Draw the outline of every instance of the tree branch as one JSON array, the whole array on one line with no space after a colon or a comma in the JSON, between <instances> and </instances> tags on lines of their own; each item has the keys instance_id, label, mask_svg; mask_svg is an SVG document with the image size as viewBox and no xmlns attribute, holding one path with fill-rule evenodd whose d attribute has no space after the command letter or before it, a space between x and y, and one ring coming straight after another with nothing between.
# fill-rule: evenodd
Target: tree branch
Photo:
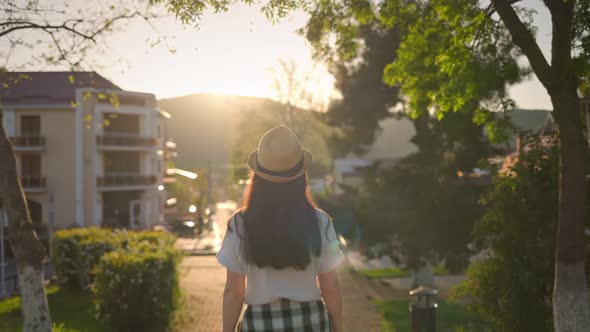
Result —
<instances>
[{"instance_id":1,"label":"tree branch","mask_svg":"<svg viewBox=\"0 0 590 332\"><path fill-rule=\"evenodd\" d=\"M485 10L486 15L489 17L491 17L496 11L493 4L491 2ZM509 1L510 5L511 5L519 2L523 0L511 0Z\"/></svg>"},{"instance_id":2,"label":"tree branch","mask_svg":"<svg viewBox=\"0 0 590 332\"><path fill-rule=\"evenodd\" d=\"M533 34L520 19L512 6L511 7L512 2L505 0L491 0L492 3L504 24L510 33L514 42L523 52L527 57L535 73L541 82L547 87L552 84L550 78L552 69L551 67L545 58L534 37Z\"/></svg>"},{"instance_id":3,"label":"tree branch","mask_svg":"<svg viewBox=\"0 0 590 332\"><path fill-rule=\"evenodd\" d=\"M8 22L0 23L0 26L7 26L15 24L21 24L21 25L12 27L5 30L0 31L0 38L12 32L25 29L40 29L49 32L49 30L53 30L57 31L61 30L70 32L92 42L96 43L96 37L111 27L116 21L138 17L148 18L137 11L130 14L123 14L108 20L100 27L93 31L89 32L83 32L77 29L76 24L82 20L70 19L61 24L55 25L47 24L43 25L32 22L21 21L17 22ZM68 23L74 23L71 27Z\"/></svg>"}]
</instances>

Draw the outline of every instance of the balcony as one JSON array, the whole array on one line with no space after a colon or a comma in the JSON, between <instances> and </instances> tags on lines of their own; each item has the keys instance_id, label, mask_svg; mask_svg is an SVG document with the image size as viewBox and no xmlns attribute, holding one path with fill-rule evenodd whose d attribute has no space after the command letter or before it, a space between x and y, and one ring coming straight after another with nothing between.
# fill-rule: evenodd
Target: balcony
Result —
<instances>
[{"instance_id":1,"label":"balcony","mask_svg":"<svg viewBox=\"0 0 590 332\"><path fill-rule=\"evenodd\" d=\"M106 150L130 151L149 150L156 148L158 143L158 139L154 137L147 137L131 133L107 133L96 137L96 142L99 148L99 149Z\"/></svg>"},{"instance_id":2,"label":"balcony","mask_svg":"<svg viewBox=\"0 0 590 332\"><path fill-rule=\"evenodd\" d=\"M25 192L45 192L46 190L46 178L38 175L28 175L26 176L21 176L21 184Z\"/></svg>"},{"instance_id":3,"label":"balcony","mask_svg":"<svg viewBox=\"0 0 590 332\"><path fill-rule=\"evenodd\" d=\"M22 136L17 136L9 137L16 151L41 151L45 150L46 140L44 136L36 135L26 135Z\"/></svg>"},{"instance_id":4,"label":"balcony","mask_svg":"<svg viewBox=\"0 0 590 332\"><path fill-rule=\"evenodd\" d=\"M102 190L141 190L148 189L153 186L157 183L157 177L153 175L145 175L134 173L107 173L107 174L97 177L97 186Z\"/></svg>"}]
</instances>

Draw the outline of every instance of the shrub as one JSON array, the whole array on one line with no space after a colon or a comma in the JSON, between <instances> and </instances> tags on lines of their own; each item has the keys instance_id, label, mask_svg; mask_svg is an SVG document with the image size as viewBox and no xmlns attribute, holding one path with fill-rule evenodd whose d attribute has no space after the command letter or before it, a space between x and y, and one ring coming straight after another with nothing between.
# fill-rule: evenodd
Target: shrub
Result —
<instances>
[{"instance_id":1,"label":"shrub","mask_svg":"<svg viewBox=\"0 0 590 332\"><path fill-rule=\"evenodd\" d=\"M88 289L94 278L94 270L102 256L118 248L126 248L132 244L145 242L157 246L173 246L175 239L173 235L167 233L152 231L137 232L129 231L113 231L109 229L89 228L61 230L54 234L52 241L51 257L58 283L62 285L84 289Z\"/></svg>"},{"instance_id":2,"label":"shrub","mask_svg":"<svg viewBox=\"0 0 590 332\"><path fill-rule=\"evenodd\" d=\"M179 291L177 269L179 258L172 245L154 245L151 240L167 241L167 235L155 236L145 235L142 242L129 242L126 248L120 248L103 256L96 269L96 277L92 289L98 317L102 321L118 331L161 331L166 329L177 304Z\"/></svg>"},{"instance_id":3,"label":"shrub","mask_svg":"<svg viewBox=\"0 0 590 332\"><path fill-rule=\"evenodd\" d=\"M129 244L134 243L138 243L145 242L153 245L162 246L169 246L173 247L176 239L173 235L168 233L157 231L147 231L137 232L121 231L117 231L116 236L117 240L121 245L121 247L126 248Z\"/></svg>"},{"instance_id":4,"label":"shrub","mask_svg":"<svg viewBox=\"0 0 590 332\"><path fill-rule=\"evenodd\" d=\"M489 254L487 259L473 264L468 271L468 278L458 289L458 294L474 298L471 307L495 324L499 331L552 331L552 294L555 244L558 209L558 146L547 146L534 142L527 146L531 149L522 153L508 175L496 177L493 187L483 200L486 210L482 218L476 225L475 231L476 239Z\"/></svg>"},{"instance_id":5,"label":"shrub","mask_svg":"<svg viewBox=\"0 0 590 332\"><path fill-rule=\"evenodd\" d=\"M60 230L53 235L51 246L51 258L58 282L63 285L85 289L89 287L93 279L93 275L92 271L104 254L114 250L118 244L118 239L112 235L112 231L104 229L92 228L83 228L79 229Z\"/></svg>"}]
</instances>

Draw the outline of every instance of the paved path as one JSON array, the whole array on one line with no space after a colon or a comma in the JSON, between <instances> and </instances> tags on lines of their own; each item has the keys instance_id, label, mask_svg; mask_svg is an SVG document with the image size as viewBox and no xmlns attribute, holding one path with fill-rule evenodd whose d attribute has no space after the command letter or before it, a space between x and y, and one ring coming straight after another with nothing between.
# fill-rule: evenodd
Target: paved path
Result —
<instances>
[{"instance_id":1,"label":"paved path","mask_svg":"<svg viewBox=\"0 0 590 332\"><path fill-rule=\"evenodd\" d=\"M184 313L175 332L185 331L206 332L217 332L221 331L222 292L225 280L225 271L217 262L214 256L190 256L184 258L181 267L181 278L180 283L184 293L185 301ZM340 282L343 289L344 319L345 332L365 332L380 331L382 326L380 315L367 297L373 295L361 278L351 272L349 266L344 266L339 271Z\"/></svg>"},{"instance_id":2,"label":"paved path","mask_svg":"<svg viewBox=\"0 0 590 332\"><path fill-rule=\"evenodd\" d=\"M214 256L190 256L184 258L180 270L180 285L182 289L185 302L181 319L175 332L193 331L198 332L218 332L222 331L222 319L221 315L222 301L222 293L225 281L225 271L217 262Z\"/></svg>"}]
</instances>

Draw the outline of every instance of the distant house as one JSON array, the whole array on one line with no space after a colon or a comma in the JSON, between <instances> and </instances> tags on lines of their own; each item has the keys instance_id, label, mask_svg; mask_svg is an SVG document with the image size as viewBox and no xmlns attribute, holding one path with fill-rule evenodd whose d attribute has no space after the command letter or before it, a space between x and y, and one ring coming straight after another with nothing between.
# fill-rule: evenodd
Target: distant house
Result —
<instances>
[{"instance_id":1,"label":"distant house","mask_svg":"<svg viewBox=\"0 0 590 332\"><path fill-rule=\"evenodd\" d=\"M507 116L515 127L515 132L509 137L507 142L497 145L495 145L506 153L510 153L516 150L518 146L520 137L524 134L539 135L543 136L552 133L554 129L555 122L551 111L545 110L536 110L516 109L505 114L501 111L496 115L499 117Z\"/></svg>"},{"instance_id":2,"label":"distant house","mask_svg":"<svg viewBox=\"0 0 590 332\"><path fill-rule=\"evenodd\" d=\"M167 149L163 123L170 118L169 114L159 109L154 94L126 91L94 72L10 72L0 74L0 103L4 116L4 126L16 150L18 169L34 223L55 228L98 226L106 225L130 228L145 228L163 222L163 210L166 198L163 190L165 152L173 149Z\"/></svg>"},{"instance_id":3,"label":"distant house","mask_svg":"<svg viewBox=\"0 0 590 332\"><path fill-rule=\"evenodd\" d=\"M503 169L505 162L511 158L510 156L515 154L522 143L522 139L525 134L536 135L547 135L554 131L554 119L551 111L545 110L536 110L516 109L507 113L501 112L496 113L496 117L501 118L507 117L514 126L514 131L511 131L507 141L505 142L493 145L497 154L489 157L487 161L498 169ZM484 131L486 135L488 134Z\"/></svg>"},{"instance_id":4,"label":"distant house","mask_svg":"<svg viewBox=\"0 0 590 332\"><path fill-rule=\"evenodd\" d=\"M522 141L520 133L527 132L541 138L541 144L546 145L558 144L550 135L556 131L556 125L551 111L527 110L518 110L510 113L511 118L520 131L512 137L507 155L503 158L496 158L500 166L500 172L506 174L510 173L511 166L517 161L519 156L522 151L526 151L529 147ZM580 98L582 111L586 121L584 134L590 146L590 143L590 111L590 97Z\"/></svg>"}]
</instances>

